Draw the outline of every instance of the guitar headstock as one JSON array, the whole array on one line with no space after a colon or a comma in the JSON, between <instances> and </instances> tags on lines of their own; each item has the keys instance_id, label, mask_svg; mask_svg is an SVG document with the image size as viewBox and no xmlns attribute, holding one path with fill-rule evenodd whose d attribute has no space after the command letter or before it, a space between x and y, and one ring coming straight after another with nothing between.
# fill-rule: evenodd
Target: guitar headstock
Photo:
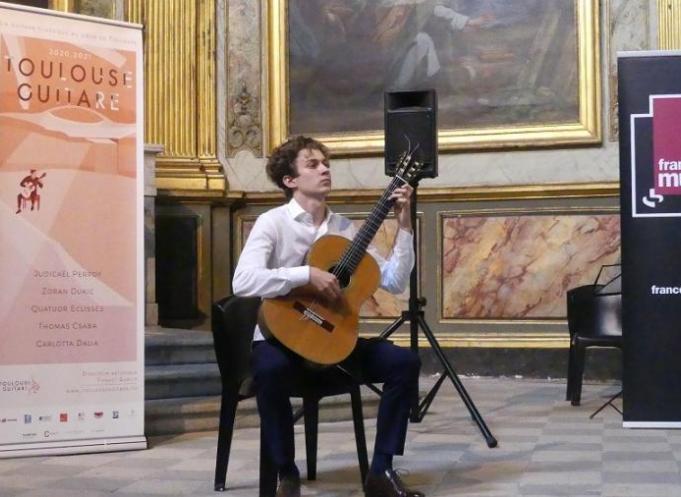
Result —
<instances>
[{"instance_id":1,"label":"guitar headstock","mask_svg":"<svg viewBox=\"0 0 681 497\"><path fill-rule=\"evenodd\" d=\"M412 183L412 181L416 180L423 167L423 163L414 159L412 151L404 151L396 165L395 176L400 178L406 183Z\"/></svg>"}]
</instances>

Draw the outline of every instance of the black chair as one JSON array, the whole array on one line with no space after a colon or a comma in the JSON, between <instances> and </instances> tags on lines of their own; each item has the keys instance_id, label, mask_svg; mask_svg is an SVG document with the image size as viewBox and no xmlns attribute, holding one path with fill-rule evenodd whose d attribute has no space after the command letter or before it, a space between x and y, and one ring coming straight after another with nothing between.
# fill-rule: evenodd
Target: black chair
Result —
<instances>
[{"instance_id":1,"label":"black chair","mask_svg":"<svg viewBox=\"0 0 681 497\"><path fill-rule=\"evenodd\" d=\"M571 289L567 293L567 316L570 335L570 344L567 381L566 400L570 400L572 405L576 406L580 404L586 349L593 346L602 347L615 347L621 350L623 345L622 330L622 304L621 293L601 293L603 285L585 285Z\"/></svg>"},{"instance_id":2,"label":"black chair","mask_svg":"<svg viewBox=\"0 0 681 497\"><path fill-rule=\"evenodd\" d=\"M222 394L216 460L214 487L216 491L224 491L237 404L240 400L252 397L255 391L253 380L250 374L250 359L251 343L260 303L260 298L227 297L213 304L212 323L215 350L222 381ZM309 374L295 388L292 396L303 398L303 408L293 415L296 420L304 416L308 481L316 479L317 440L318 430L318 407L320 399L326 396L349 393L351 398L355 435L362 485L368 472L368 461L359 384L349 376L338 370L324 373L325 383L320 383L314 379L319 375ZM276 493L277 473L265 450L261 432L260 445L260 497L271 497Z\"/></svg>"}]
</instances>

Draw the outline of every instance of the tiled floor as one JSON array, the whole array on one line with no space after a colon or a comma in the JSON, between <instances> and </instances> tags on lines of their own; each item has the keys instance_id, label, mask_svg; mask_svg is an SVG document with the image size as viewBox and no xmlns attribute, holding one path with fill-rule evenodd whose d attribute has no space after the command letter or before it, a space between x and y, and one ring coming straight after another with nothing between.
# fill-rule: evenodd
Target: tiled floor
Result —
<instances>
[{"instance_id":1,"label":"tiled floor","mask_svg":"<svg viewBox=\"0 0 681 497\"><path fill-rule=\"evenodd\" d=\"M422 423L410 425L406 454L396 459L396 466L403 469L405 481L432 497L595 496L620 497L681 497L681 431L622 429L620 415L609 407L591 421L588 416L618 387L614 385L585 385L581 407L573 407L564 401L564 383L527 380L462 378L483 417L499 442L499 448L489 449L452 386L445 384ZM189 495L196 497L221 495L212 491L216 434L211 432L150 440L151 449L137 452L0 460L0 497L139 497ZM303 496L361 497L351 422L325 423L320 427L318 481L304 483ZM236 431L228 475L228 490L224 497L257 497L258 461L258 429L242 429ZM297 426L299 465L304 474L302 430ZM366 420L368 438L373 441L374 420Z\"/></svg>"}]
</instances>

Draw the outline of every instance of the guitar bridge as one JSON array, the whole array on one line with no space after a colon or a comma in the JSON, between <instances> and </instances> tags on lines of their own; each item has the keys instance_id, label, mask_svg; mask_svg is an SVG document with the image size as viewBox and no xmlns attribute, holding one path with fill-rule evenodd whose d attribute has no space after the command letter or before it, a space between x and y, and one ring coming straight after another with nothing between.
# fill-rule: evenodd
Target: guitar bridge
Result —
<instances>
[{"instance_id":1,"label":"guitar bridge","mask_svg":"<svg viewBox=\"0 0 681 497\"><path fill-rule=\"evenodd\" d=\"M314 311L300 302L296 300L293 304L293 308L297 311L301 313L303 318L311 320L323 329L328 332L332 332L335 326Z\"/></svg>"}]
</instances>

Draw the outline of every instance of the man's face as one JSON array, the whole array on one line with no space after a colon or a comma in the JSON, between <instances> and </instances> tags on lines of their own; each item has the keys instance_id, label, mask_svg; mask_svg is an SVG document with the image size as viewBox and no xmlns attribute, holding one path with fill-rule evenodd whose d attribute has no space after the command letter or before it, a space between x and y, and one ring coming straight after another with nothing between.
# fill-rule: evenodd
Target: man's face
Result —
<instances>
[{"instance_id":1,"label":"man's face","mask_svg":"<svg viewBox=\"0 0 681 497\"><path fill-rule=\"evenodd\" d=\"M302 149L298 154L294 162L294 167L298 174L296 177L288 176L288 187L306 196L314 197L325 196L331 191L331 179L329 163L320 150L314 149Z\"/></svg>"}]
</instances>

